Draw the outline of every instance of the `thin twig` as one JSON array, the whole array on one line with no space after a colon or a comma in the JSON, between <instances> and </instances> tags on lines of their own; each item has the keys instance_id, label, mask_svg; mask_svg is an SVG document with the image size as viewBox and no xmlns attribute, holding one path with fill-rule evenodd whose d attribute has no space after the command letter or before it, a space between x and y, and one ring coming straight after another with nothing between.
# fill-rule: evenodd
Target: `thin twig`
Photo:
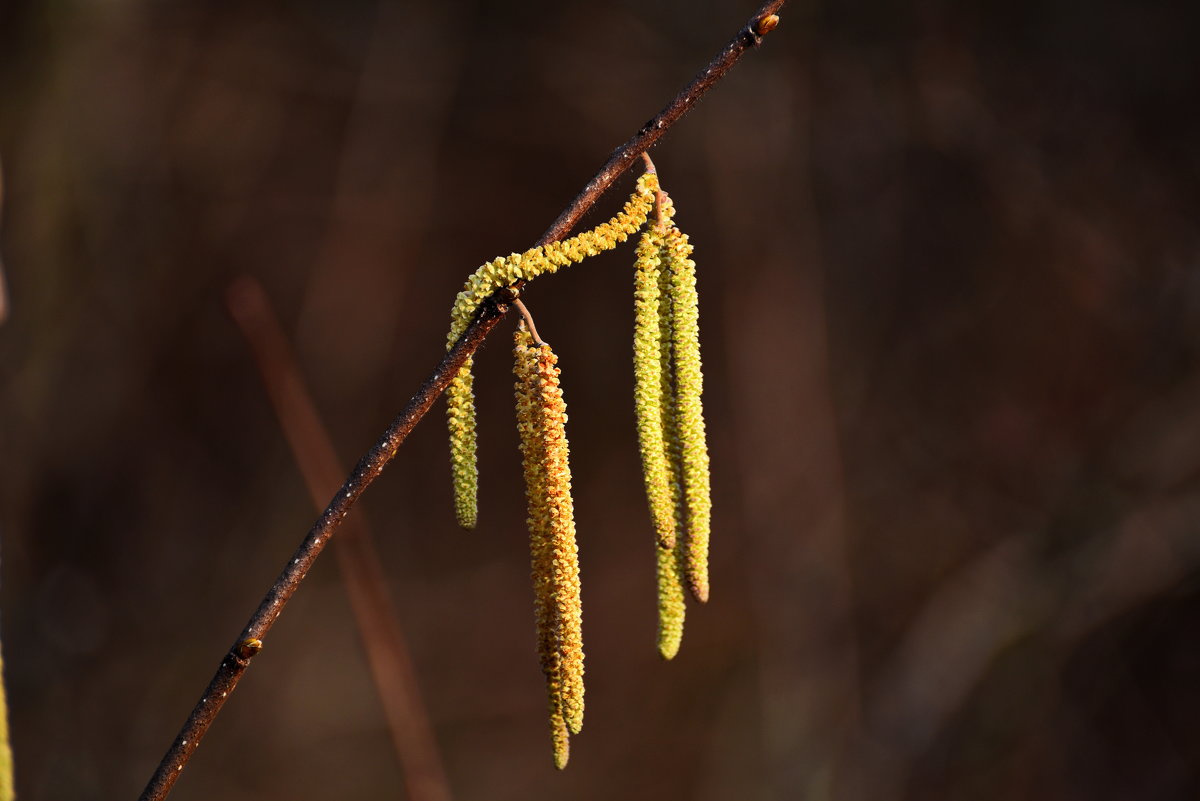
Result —
<instances>
[{"instance_id":1,"label":"thin twig","mask_svg":"<svg viewBox=\"0 0 1200 801\"><path fill-rule=\"evenodd\" d=\"M662 187L660 180L659 187L656 191L655 210L656 208L656 230L660 233L665 233L668 220L665 213L666 204L668 196L666 192ZM657 173L656 167L647 151L640 154L645 164L645 171L649 173Z\"/></svg>"},{"instance_id":2,"label":"thin twig","mask_svg":"<svg viewBox=\"0 0 1200 801\"><path fill-rule=\"evenodd\" d=\"M347 517L340 530L334 550L359 631L360 637L403 772L408 797L416 801L450 801L452 796L432 729L421 697L407 643L387 587L377 550L364 515ZM226 294L227 307L251 348L266 390L314 503L317 507L336 490L343 473L330 436L322 422L282 329L259 282L245 275L232 284Z\"/></svg>"},{"instance_id":3,"label":"thin twig","mask_svg":"<svg viewBox=\"0 0 1200 801\"><path fill-rule=\"evenodd\" d=\"M214 677L173 742L140 797L140 801L160 801L166 797L255 654L239 646L245 639L263 639L323 548L362 492L376 479L400 445L467 360L509 309L512 293L502 289L479 308L474 320L367 454L360 461L300 545L218 667ZM787 0L770 0L741 28L709 65L636 135L619 148L539 240L540 245L564 237L609 186L715 84L750 49L757 46L778 21L775 15Z\"/></svg>"},{"instance_id":4,"label":"thin twig","mask_svg":"<svg viewBox=\"0 0 1200 801\"><path fill-rule=\"evenodd\" d=\"M531 314L527 308L521 300L514 298L512 303L521 314L528 329L535 345L541 346L549 344L540 339L537 329Z\"/></svg>"},{"instance_id":5,"label":"thin twig","mask_svg":"<svg viewBox=\"0 0 1200 801\"><path fill-rule=\"evenodd\" d=\"M748 50L761 44L764 36L778 24L777 13L787 0L772 0L763 4L745 26L739 30L718 55L656 116L649 121L630 139L613 152L608 160L574 200L544 234L538 245L561 239L573 228L604 191L644 153L664 135L741 57Z\"/></svg>"},{"instance_id":6,"label":"thin twig","mask_svg":"<svg viewBox=\"0 0 1200 801\"><path fill-rule=\"evenodd\" d=\"M158 801L166 798L179 775L249 665L255 653L244 653L240 645L246 639L262 639L270 629L321 551L360 495L378 476L415 425L425 414L466 360L478 347L507 311L507 305L489 303L481 312L378 440L354 468L349 477L304 539L218 667L213 678L165 755L140 797L141 801Z\"/></svg>"}]
</instances>

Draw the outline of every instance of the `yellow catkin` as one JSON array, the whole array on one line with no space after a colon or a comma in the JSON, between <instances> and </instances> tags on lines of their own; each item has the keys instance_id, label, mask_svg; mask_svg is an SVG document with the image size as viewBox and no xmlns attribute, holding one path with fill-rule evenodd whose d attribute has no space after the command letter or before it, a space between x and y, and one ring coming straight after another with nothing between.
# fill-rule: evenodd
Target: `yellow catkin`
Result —
<instances>
[{"instance_id":1,"label":"yellow catkin","mask_svg":"<svg viewBox=\"0 0 1200 801\"><path fill-rule=\"evenodd\" d=\"M553 751L553 758L555 769L564 770L568 763L570 750L569 745L569 737L570 733L567 725L560 710L552 709L551 714L551 731Z\"/></svg>"},{"instance_id":2,"label":"yellow catkin","mask_svg":"<svg viewBox=\"0 0 1200 801\"><path fill-rule=\"evenodd\" d=\"M657 642L660 655L665 659L672 659L678 652L683 634L685 618L685 525L681 476L681 449L676 407L673 401L675 392L672 339L674 312L670 289L670 275L664 253L660 253L661 267L658 277L659 365L660 422L668 476L669 504L676 534L673 548L656 548L657 598L658 621ZM661 196L660 215L664 221L669 220L674 211L668 195Z\"/></svg>"},{"instance_id":3,"label":"yellow catkin","mask_svg":"<svg viewBox=\"0 0 1200 801\"><path fill-rule=\"evenodd\" d=\"M682 641L685 618L685 539L679 536L672 548L656 547L657 610L658 614L657 641L658 652L665 659L672 659L678 652ZM670 500L677 528L682 532L684 523L681 487L677 473L679 446L674 410L671 404L665 403L662 408L666 445L673 473L670 484L671 496Z\"/></svg>"},{"instance_id":4,"label":"yellow catkin","mask_svg":"<svg viewBox=\"0 0 1200 801\"><path fill-rule=\"evenodd\" d=\"M643 225L653 204L658 185L655 173L645 173L639 179L635 190L619 213L605 223L568 239L533 248L523 253L497 258L480 266L469 278L457 296L451 312L451 327L447 337L448 351L469 325L480 304L500 287L512 285L520 280L528 281L616 246L625 241ZM456 517L464 528L473 528L477 520L477 472L475 415L471 373L472 362L468 359L446 390Z\"/></svg>"},{"instance_id":5,"label":"yellow catkin","mask_svg":"<svg viewBox=\"0 0 1200 801\"><path fill-rule=\"evenodd\" d=\"M657 632L657 646L660 656L664 659L669 660L675 657L679 650L683 634L685 615L685 586L683 542L681 538L673 549L656 548L657 594L658 623Z\"/></svg>"},{"instance_id":6,"label":"yellow catkin","mask_svg":"<svg viewBox=\"0 0 1200 801\"><path fill-rule=\"evenodd\" d=\"M639 447L648 502L659 549L673 549L676 541L675 518L670 485L672 478L664 441L662 406L672 402L671 395L663 396L663 370L670 367L662 363L664 352L659 308L662 297L659 285L665 266L660 257L663 241L663 227L651 223L639 241L635 266L635 317L634 344L635 406Z\"/></svg>"},{"instance_id":7,"label":"yellow catkin","mask_svg":"<svg viewBox=\"0 0 1200 801\"><path fill-rule=\"evenodd\" d=\"M456 519L460 527L473 530L477 522L477 495L478 489L476 420L473 390L473 359L468 358L459 372L455 374L446 390L449 436Z\"/></svg>"},{"instance_id":8,"label":"yellow catkin","mask_svg":"<svg viewBox=\"0 0 1200 801\"><path fill-rule=\"evenodd\" d=\"M578 733L582 727L584 707L582 624L578 554L575 533L568 446L565 434L566 412L555 356L548 345L536 345L523 327L516 332L514 352L518 425L526 484L539 661L546 679L556 767L563 768L567 759L567 733Z\"/></svg>"},{"instance_id":9,"label":"yellow catkin","mask_svg":"<svg viewBox=\"0 0 1200 801\"><path fill-rule=\"evenodd\" d=\"M686 576L692 594L699 602L707 602L709 595L708 561L711 520L710 474L701 396L703 390L698 323L698 299L694 261L690 257L692 249L687 237L672 224L666 231L663 254L668 266L672 314L672 352L674 371L676 421L680 448L680 465L686 520Z\"/></svg>"},{"instance_id":10,"label":"yellow catkin","mask_svg":"<svg viewBox=\"0 0 1200 801\"><path fill-rule=\"evenodd\" d=\"M0 658L0 801L12 801L15 797L13 760L9 737L8 710L5 689L3 682L3 662Z\"/></svg>"}]
</instances>

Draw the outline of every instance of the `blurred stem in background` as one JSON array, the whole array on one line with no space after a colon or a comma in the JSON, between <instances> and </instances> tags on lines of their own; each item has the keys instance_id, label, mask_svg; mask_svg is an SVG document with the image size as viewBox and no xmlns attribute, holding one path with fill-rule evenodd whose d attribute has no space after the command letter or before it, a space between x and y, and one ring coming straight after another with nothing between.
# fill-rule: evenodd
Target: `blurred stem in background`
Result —
<instances>
[{"instance_id":1,"label":"blurred stem in background","mask_svg":"<svg viewBox=\"0 0 1200 801\"><path fill-rule=\"evenodd\" d=\"M7 287L4 270L2 251L0 251L0 323L3 323L7 318L9 311L9 305ZM3 172L3 163L0 159L0 231L2 231L4 187Z\"/></svg>"},{"instance_id":2,"label":"blurred stem in background","mask_svg":"<svg viewBox=\"0 0 1200 801\"><path fill-rule=\"evenodd\" d=\"M424 707L399 617L389 596L378 553L362 512L345 520L335 550L339 568L403 772L409 797L415 801L451 801L451 794L431 726ZM261 285L251 277L241 277L229 287L226 298L227 308L245 337L257 363L263 383L317 510L337 490L343 473L330 436L321 421L278 320Z\"/></svg>"}]
</instances>

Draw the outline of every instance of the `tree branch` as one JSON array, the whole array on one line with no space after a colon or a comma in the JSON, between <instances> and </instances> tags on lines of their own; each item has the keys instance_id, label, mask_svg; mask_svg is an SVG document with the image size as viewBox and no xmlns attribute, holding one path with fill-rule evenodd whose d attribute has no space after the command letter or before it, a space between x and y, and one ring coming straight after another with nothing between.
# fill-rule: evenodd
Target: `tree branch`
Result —
<instances>
[{"instance_id":1,"label":"tree branch","mask_svg":"<svg viewBox=\"0 0 1200 801\"><path fill-rule=\"evenodd\" d=\"M217 671L140 796L140 801L161 801L166 797L258 650L241 645L247 640L262 641L353 504L394 456L398 448L464 363L477 349L508 310L513 293L505 288L481 305L474 320L367 454L363 457L310 531L218 666ZM763 36L779 23L775 14L787 0L766 1L711 62L660 113L644 125L640 131L612 153L609 159L537 242L538 246L563 238L617 178L691 108L749 50L762 43Z\"/></svg>"},{"instance_id":2,"label":"tree branch","mask_svg":"<svg viewBox=\"0 0 1200 801\"><path fill-rule=\"evenodd\" d=\"M388 591L385 574L365 516L360 513L346 519L340 529L334 551L370 670L401 766L408 796L411 801L451 801L452 796L433 732L422 699L400 619ZM242 332L259 367L261 378L317 511L340 484L343 474L331 437L323 425L280 324L259 282L245 275L232 282L226 293L227 309Z\"/></svg>"}]
</instances>

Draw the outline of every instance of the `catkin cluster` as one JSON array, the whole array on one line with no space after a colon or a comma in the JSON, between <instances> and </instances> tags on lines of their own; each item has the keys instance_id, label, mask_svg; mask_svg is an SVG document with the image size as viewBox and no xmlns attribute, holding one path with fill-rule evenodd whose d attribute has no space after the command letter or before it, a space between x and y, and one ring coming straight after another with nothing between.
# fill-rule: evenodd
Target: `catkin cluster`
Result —
<instances>
[{"instance_id":1,"label":"catkin cluster","mask_svg":"<svg viewBox=\"0 0 1200 801\"><path fill-rule=\"evenodd\" d=\"M708 548L711 510L708 457L701 403L702 388L695 267L690 243L673 222L674 208L652 169L639 178L636 189L617 217L572 238L486 263L470 277L456 299L446 346L449 350L469 325L479 306L499 288L534 278L614 247L642 228L654 207L658 216L643 232L636 254L634 356L637 433L656 545L658 605L658 651L667 660L675 656L682 640L686 592L701 602L708 600ZM584 702L582 628L579 570L565 424L567 418L555 353L522 323L516 332L514 345L517 421L526 487L539 662L546 680L555 766L563 769L569 757L569 737L582 729ZM451 454L457 521L472 529L477 519L476 439L472 361L468 359L447 388Z\"/></svg>"},{"instance_id":2,"label":"catkin cluster","mask_svg":"<svg viewBox=\"0 0 1200 801\"><path fill-rule=\"evenodd\" d=\"M670 660L677 652L683 635L685 585L699 602L707 601L709 593L708 561L711 509L709 467L701 400L702 378L698 331L698 300L692 247L673 221L674 207L667 193L658 193L658 221L648 226L639 243L635 268L635 329L634 336L635 406L646 490L657 539L658 643L660 655Z\"/></svg>"},{"instance_id":3,"label":"catkin cluster","mask_svg":"<svg viewBox=\"0 0 1200 801\"><path fill-rule=\"evenodd\" d=\"M530 280L609 249L625 241L642 227L653 205L658 186L656 174L648 172L640 177L634 192L616 216L593 229L564 240L533 248L523 253L500 257L484 264L471 275L457 296L451 314L451 327L447 337L447 351L451 348L469 325L478 307L499 288ZM462 527L472 529L477 524L477 485L476 428L472 373L473 359L468 359L447 387L448 419L456 517Z\"/></svg>"},{"instance_id":4,"label":"catkin cluster","mask_svg":"<svg viewBox=\"0 0 1200 801\"><path fill-rule=\"evenodd\" d=\"M546 680L555 766L565 768L569 753L568 737L582 729L584 704L582 626L578 553L576 542L565 424L567 418L555 355L547 344L535 344L529 332L522 327L516 332L514 348L517 418L526 487L537 640L540 663Z\"/></svg>"}]
</instances>

